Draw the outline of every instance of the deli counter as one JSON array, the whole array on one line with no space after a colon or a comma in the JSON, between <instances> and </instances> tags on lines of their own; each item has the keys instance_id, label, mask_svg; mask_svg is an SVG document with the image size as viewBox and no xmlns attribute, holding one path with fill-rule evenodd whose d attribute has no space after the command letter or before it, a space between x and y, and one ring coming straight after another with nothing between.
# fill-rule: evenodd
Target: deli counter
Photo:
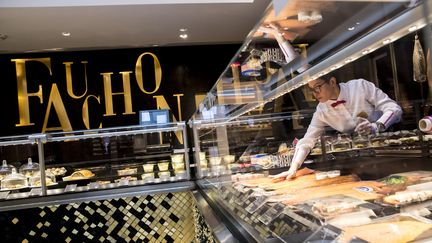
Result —
<instances>
[{"instance_id":1,"label":"deli counter","mask_svg":"<svg viewBox=\"0 0 432 243\"><path fill-rule=\"evenodd\" d=\"M109 128L67 132L56 132L0 138L0 153L3 161L0 171L1 182L0 199L0 220L4 227L0 230L6 242L95 242L144 241L159 242L163 241L172 242L179 238L193 241L195 237L193 201L191 197L191 191L196 185L191 181L186 126L184 122Z\"/></svg>"},{"instance_id":2,"label":"deli counter","mask_svg":"<svg viewBox=\"0 0 432 243\"><path fill-rule=\"evenodd\" d=\"M220 234L222 228L240 242L430 242L432 238L432 162L431 158L432 126L430 119L432 68L430 60L430 1L409 1L403 2L381 1L287 1L269 6L263 17L249 34L243 45L199 106L189 123L193 133L198 191L194 195L197 201L202 202L202 212L214 212L205 217L222 243L226 234ZM301 146L308 148L304 159L298 159ZM292 175L286 172L300 162L301 166ZM369 130L358 129L363 122L369 126Z\"/></svg>"}]
</instances>

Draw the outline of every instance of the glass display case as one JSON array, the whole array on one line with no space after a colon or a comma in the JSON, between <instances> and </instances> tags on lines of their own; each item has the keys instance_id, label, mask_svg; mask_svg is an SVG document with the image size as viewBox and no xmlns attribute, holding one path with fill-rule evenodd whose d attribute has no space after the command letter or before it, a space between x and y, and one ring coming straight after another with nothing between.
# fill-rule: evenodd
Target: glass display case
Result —
<instances>
[{"instance_id":1,"label":"glass display case","mask_svg":"<svg viewBox=\"0 0 432 243\"><path fill-rule=\"evenodd\" d=\"M15 162L10 165L4 162L0 172L5 176L1 181L0 203L4 209L11 205L27 204L32 199L49 204L49 199L37 199L41 196L59 196L52 200L63 200L62 196L68 198L91 197L98 195L100 199L107 195L112 196L117 193L112 190L131 192L143 192L152 188L156 184L165 185L167 191L174 183L188 182L190 178L188 149L185 123L179 123L123 127L67 132L60 132L13 137L0 138L0 153L3 159ZM16 170L12 165L20 169Z\"/></svg>"},{"instance_id":2,"label":"glass display case","mask_svg":"<svg viewBox=\"0 0 432 243\"><path fill-rule=\"evenodd\" d=\"M430 1L290 1L280 2L275 1L250 33L244 43L198 108L189 123L193 130L196 168L200 195L205 198L230 230L238 234L238 238L251 242L385 242L430 241L432 225L428 208L431 203L432 180L431 137L430 115L432 78L432 66L430 60Z\"/></svg>"}]
</instances>

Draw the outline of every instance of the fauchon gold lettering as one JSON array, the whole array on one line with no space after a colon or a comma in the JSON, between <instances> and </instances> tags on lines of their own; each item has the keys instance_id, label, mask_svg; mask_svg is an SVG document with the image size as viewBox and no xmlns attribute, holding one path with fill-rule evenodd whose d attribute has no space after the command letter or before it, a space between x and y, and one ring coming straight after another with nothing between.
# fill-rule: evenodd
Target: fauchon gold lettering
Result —
<instances>
[{"instance_id":1,"label":"fauchon gold lettering","mask_svg":"<svg viewBox=\"0 0 432 243\"><path fill-rule=\"evenodd\" d=\"M114 114L113 105L113 99L112 99L114 95L123 95L124 97L125 106L125 111L123 115L135 114L132 109L132 103L130 83L130 73L132 73L132 71L128 71L126 72L120 72L121 75L122 73L123 88L123 92L113 92L112 89L111 75L113 74L112 72L108 73L101 73L102 77L103 75L104 87L105 106L106 110L104 116L112 116L117 114L115 112Z\"/></svg>"},{"instance_id":2,"label":"fauchon gold lettering","mask_svg":"<svg viewBox=\"0 0 432 243\"><path fill-rule=\"evenodd\" d=\"M82 120L86 129L91 129L90 120L101 118L90 117L91 112L88 104L95 100L100 107L103 98L105 105L105 112L102 116L112 116L116 115L113 104L113 96L118 95L122 95L124 99L124 111L121 115L131 115L136 113L133 110L132 101L131 82L130 78L132 71L127 71L117 72L121 75L123 88L123 92L113 92L112 80L111 77L118 77L112 72L106 72L100 73L103 80L103 97L99 94L93 94L89 93L89 87L87 75L87 67L88 61L82 61L84 72L84 77L79 77L77 82L85 82L85 90L79 91L74 89L74 82L77 78L72 76L72 66L74 62L61 62L65 66L66 82L66 90L68 95L74 100L79 100L82 102ZM43 95L43 87L39 84L37 92L29 92L27 85L30 80L27 80L26 69L26 62L34 61L44 64L52 77L51 58L30 58L28 59L12 59L11 61L15 63L16 71L18 101L19 117L19 123L15 126L31 126L35 125L30 118L29 97L39 97L40 104L44 104ZM136 81L141 91L145 94L153 94L159 90L162 78L162 70L158 57L152 53L146 52L140 55L136 62L135 69ZM42 132L62 130L65 131L73 131L63 99L59 89L56 83L52 83L49 93L49 99L46 107L44 119L42 127ZM145 89L143 76L142 63L142 58L149 55L153 60L154 75L155 79L154 82L155 86L154 90L149 91ZM155 95L156 105L157 109L167 109L171 110L164 96L160 95ZM178 113L178 121L182 120L181 98L184 94L173 94L176 98ZM59 126L52 126L50 121L50 128L48 122L49 118L55 116L58 118ZM182 142L183 133L176 133L177 138ZM102 121L99 121L99 129L103 126ZM176 122L177 118L173 115L173 121ZM53 80L45 80L51 82Z\"/></svg>"},{"instance_id":3,"label":"fauchon gold lettering","mask_svg":"<svg viewBox=\"0 0 432 243\"><path fill-rule=\"evenodd\" d=\"M75 99L79 99L83 97L87 94L88 88L87 79L86 64L89 62L85 61L81 61L82 65L83 63L84 70L84 74L85 90L82 95L76 95L73 90L73 83L71 67L73 63L74 62L63 62L64 66L65 64L66 78L67 91L69 95L69 96Z\"/></svg>"},{"instance_id":4,"label":"fauchon gold lettering","mask_svg":"<svg viewBox=\"0 0 432 243\"><path fill-rule=\"evenodd\" d=\"M47 109L46 111L42 129L42 133L43 133L47 131L55 131L60 130L67 131L71 131L73 130L66 111L64 104L57 86L58 85L54 83L52 86L49 98ZM60 123L60 127L47 127L49 117L51 109L52 105L53 106L56 113L59 121Z\"/></svg>"},{"instance_id":5,"label":"fauchon gold lettering","mask_svg":"<svg viewBox=\"0 0 432 243\"><path fill-rule=\"evenodd\" d=\"M98 96L92 95L88 95L85 99L82 109L82 117L84 124L87 129L90 129L90 121L89 110L89 106L88 102L89 98L95 98L100 105L100 97ZM102 128L102 123L99 123L99 128Z\"/></svg>"},{"instance_id":6,"label":"fauchon gold lettering","mask_svg":"<svg viewBox=\"0 0 432 243\"><path fill-rule=\"evenodd\" d=\"M14 125L18 127L23 126L30 126L35 124L30 121L29 98L34 96L38 97L41 104L43 103L42 89L42 85L38 85L38 91L35 93L29 93L27 87L26 64L26 62L33 61L40 62L44 64L48 69L51 76L52 76L50 58L34 58L30 59L13 59L10 61L15 62L17 83L18 102L19 116L19 123Z\"/></svg>"},{"instance_id":7,"label":"fauchon gold lettering","mask_svg":"<svg viewBox=\"0 0 432 243\"><path fill-rule=\"evenodd\" d=\"M161 83L162 77L162 71L161 66L159 60L155 54L149 52L145 52L138 57L135 68L135 74L137 83L142 92L146 94L154 94L159 88ZM150 55L153 59L154 69L155 75L155 89L152 91L146 91L144 87L144 83L142 69L142 57L146 55Z\"/></svg>"}]
</instances>

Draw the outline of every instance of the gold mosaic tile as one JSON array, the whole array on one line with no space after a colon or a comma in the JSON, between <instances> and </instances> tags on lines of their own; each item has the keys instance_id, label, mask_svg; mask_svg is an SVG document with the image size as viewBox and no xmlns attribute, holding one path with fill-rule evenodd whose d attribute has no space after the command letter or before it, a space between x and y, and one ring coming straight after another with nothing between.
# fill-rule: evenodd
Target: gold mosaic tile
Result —
<instances>
[{"instance_id":1,"label":"gold mosaic tile","mask_svg":"<svg viewBox=\"0 0 432 243\"><path fill-rule=\"evenodd\" d=\"M17 224L19 222L18 218L14 218L12 221L13 224Z\"/></svg>"},{"instance_id":2,"label":"gold mosaic tile","mask_svg":"<svg viewBox=\"0 0 432 243\"><path fill-rule=\"evenodd\" d=\"M23 243L27 243L30 242L26 239L25 239L21 242Z\"/></svg>"}]
</instances>

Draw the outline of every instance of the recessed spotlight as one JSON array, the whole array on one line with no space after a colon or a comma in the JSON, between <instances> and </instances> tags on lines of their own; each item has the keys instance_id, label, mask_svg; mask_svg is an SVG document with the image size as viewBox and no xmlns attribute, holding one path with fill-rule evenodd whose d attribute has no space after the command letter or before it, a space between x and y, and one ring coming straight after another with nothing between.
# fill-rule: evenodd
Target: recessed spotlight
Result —
<instances>
[{"instance_id":1,"label":"recessed spotlight","mask_svg":"<svg viewBox=\"0 0 432 243\"><path fill-rule=\"evenodd\" d=\"M154 47L158 47L160 45L156 44L151 45Z\"/></svg>"},{"instance_id":2,"label":"recessed spotlight","mask_svg":"<svg viewBox=\"0 0 432 243\"><path fill-rule=\"evenodd\" d=\"M71 35L71 33L69 32L62 32L62 35L66 37L72 36Z\"/></svg>"},{"instance_id":3,"label":"recessed spotlight","mask_svg":"<svg viewBox=\"0 0 432 243\"><path fill-rule=\"evenodd\" d=\"M5 40L9 37L5 34L0 33L0 40Z\"/></svg>"},{"instance_id":4,"label":"recessed spotlight","mask_svg":"<svg viewBox=\"0 0 432 243\"><path fill-rule=\"evenodd\" d=\"M352 61L352 58L350 58L346 60L345 63L348 63Z\"/></svg>"},{"instance_id":5,"label":"recessed spotlight","mask_svg":"<svg viewBox=\"0 0 432 243\"><path fill-rule=\"evenodd\" d=\"M352 26L347 29L350 31L351 31L355 29L355 26Z\"/></svg>"},{"instance_id":6,"label":"recessed spotlight","mask_svg":"<svg viewBox=\"0 0 432 243\"><path fill-rule=\"evenodd\" d=\"M369 50L366 50L361 53L364 55L369 53Z\"/></svg>"},{"instance_id":7,"label":"recessed spotlight","mask_svg":"<svg viewBox=\"0 0 432 243\"><path fill-rule=\"evenodd\" d=\"M179 37L183 39L187 39L188 37L188 35L186 34L180 34Z\"/></svg>"},{"instance_id":8,"label":"recessed spotlight","mask_svg":"<svg viewBox=\"0 0 432 243\"><path fill-rule=\"evenodd\" d=\"M416 29L417 31L417 26L415 25L413 26L411 26L408 30L411 32L415 31Z\"/></svg>"},{"instance_id":9,"label":"recessed spotlight","mask_svg":"<svg viewBox=\"0 0 432 243\"><path fill-rule=\"evenodd\" d=\"M180 28L179 31L182 32L186 32L187 30L187 28Z\"/></svg>"}]
</instances>

